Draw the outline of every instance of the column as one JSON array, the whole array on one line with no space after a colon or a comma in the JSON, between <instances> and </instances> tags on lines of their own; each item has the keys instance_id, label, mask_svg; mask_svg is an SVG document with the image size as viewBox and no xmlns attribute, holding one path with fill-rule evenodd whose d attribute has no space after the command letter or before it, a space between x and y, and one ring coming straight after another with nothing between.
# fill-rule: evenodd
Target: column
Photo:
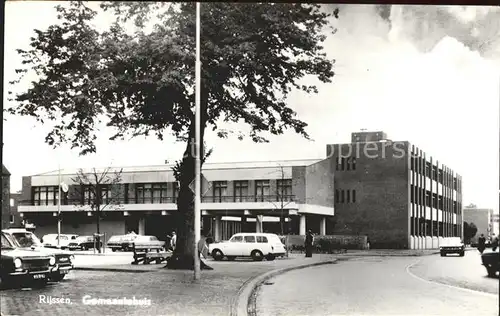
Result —
<instances>
[{"instance_id":1,"label":"column","mask_svg":"<svg viewBox=\"0 0 500 316\"><path fill-rule=\"evenodd\" d=\"M141 235L145 235L145 219L146 218L142 217L139 219L138 228L138 234Z\"/></svg>"},{"instance_id":2,"label":"column","mask_svg":"<svg viewBox=\"0 0 500 316\"><path fill-rule=\"evenodd\" d=\"M263 215L257 215L256 218L256 232L258 233L262 233L263 231Z\"/></svg>"},{"instance_id":3,"label":"column","mask_svg":"<svg viewBox=\"0 0 500 316\"><path fill-rule=\"evenodd\" d=\"M306 233L306 215L300 215L299 233L299 235L305 235Z\"/></svg>"},{"instance_id":4,"label":"column","mask_svg":"<svg viewBox=\"0 0 500 316\"><path fill-rule=\"evenodd\" d=\"M221 239L221 220L222 216L215 216L214 230L213 235L214 233L214 240L216 241L220 241Z\"/></svg>"},{"instance_id":5,"label":"column","mask_svg":"<svg viewBox=\"0 0 500 316\"><path fill-rule=\"evenodd\" d=\"M321 218L320 225L320 235L326 235L326 216L324 216Z\"/></svg>"},{"instance_id":6,"label":"column","mask_svg":"<svg viewBox=\"0 0 500 316\"><path fill-rule=\"evenodd\" d=\"M240 218L241 228L241 232L247 232L247 217L245 216L241 216Z\"/></svg>"}]
</instances>

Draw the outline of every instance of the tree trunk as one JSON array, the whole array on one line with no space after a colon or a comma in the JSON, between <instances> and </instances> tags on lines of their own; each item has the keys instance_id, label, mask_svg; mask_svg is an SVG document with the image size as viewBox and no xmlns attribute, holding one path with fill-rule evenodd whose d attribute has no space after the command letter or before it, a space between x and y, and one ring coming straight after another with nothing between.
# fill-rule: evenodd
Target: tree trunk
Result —
<instances>
[{"instance_id":1,"label":"tree trunk","mask_svg":"<svg viewBox=\"0 0 500 316\"><path fill-rule=\"evenodd\" d=\"M190 136L187 143L187 147L182 161L180 177L180 183L179 194L177 202L177 212L176 216L177 237L176 246L173 254L167 263L166 268L173 269L194 270L194 232L194 194L189 186L195 179L195 125L194 118L190 128ZM203 127L200 134L200 144L202 144L200 151L201 157L204 157L203 142ZM200 259L200 269L213 270L207 265Z\"/></svg>"},{"instance_id":2,"label":"tree trunk","mask_svg":"<svg viewBox=\"0 0 500 316\"><path fill-rule=\"evenodd\" d=\"M101 253L100 240L100 204L97 204L96 208L97 226L97 236L95 237L96 239L96 244L98 251L98 253Z\"/></svg>"}]
</instances>

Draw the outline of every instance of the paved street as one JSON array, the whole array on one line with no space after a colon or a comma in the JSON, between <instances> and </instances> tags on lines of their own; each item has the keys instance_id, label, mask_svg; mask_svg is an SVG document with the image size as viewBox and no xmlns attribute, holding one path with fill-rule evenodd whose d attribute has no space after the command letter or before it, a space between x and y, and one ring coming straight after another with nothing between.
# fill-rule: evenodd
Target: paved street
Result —
<instances>
[{"instance_id":1,"label":"paved street","mask_svg":"<svg viewBox=\"0 0 500 316\"><path fill-rule=\"evenodd\" d=\"M465 257L451 257L442 258L438 255L423 257L373 257L351 258L333 265L321 266L288 272L270 280L259 289L256 301L250 307L258 316L271 315L477 315L498 315L498 279L485 278L484 268L477 263L478 255L468 251ZM470 291L424 281L408 273L406 268L417 261L421 262L410 270L419 276L434 279L438 276L451 284L458 285L468 284L468 288L472 287L497 294ZM460 281L460 271L463 275L464 282Z\"/></svg>"},{"instance_id":2,"label":"paved street","mask_svg":"<svg viewBox=\"0 0 500 316\"><path fill-rule=\"evenodd\" d=\"M162 269L163 264L159 265L143 265L133 266L129 264L125 265L109 266L114 267L134 269L136 273L128 272L114 272L73 270L67 278L58 284L50 285L44 289L21 290L13 289L0 291L0 303L2 307L2 315L73 315L141 315L229 315L231 302L235 299L239 289L247 280L268 271L293 265L323 260L332 260L332 255L317 256L311 261L301 255L288 259L278 259L274 261L253 262L249 261L221 262L207 261L214 271L202 271L202 279L200 283L193 282L193 271L175 271ZM146 298L151 300L151 306L84 305L81 300L85 295L89 295L93 298L118 298L123 297L141 299ZM40 295L55 298L69 298L72 304L51 304L40 302Z\"/></svg>"}]
</instances>

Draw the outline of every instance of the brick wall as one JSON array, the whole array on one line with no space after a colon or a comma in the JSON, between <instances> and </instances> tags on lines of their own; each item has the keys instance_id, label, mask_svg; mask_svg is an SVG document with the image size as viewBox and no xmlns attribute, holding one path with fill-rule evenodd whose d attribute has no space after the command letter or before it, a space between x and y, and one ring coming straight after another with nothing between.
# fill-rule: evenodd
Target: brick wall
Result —
<instances>
[{"instance_id":1,"label":"brick wall","mask_svg":"<svg viewBox=\"0 0 500 316\"><path fill-rule=\"evenodd\" d=\"M408 248L408 207L409 203L408 188L408 142L391 142L389 143L366 143L335 145L334 151L328 150L335 172L334 186L336 192L340 194L344 189L344 203L335 203L335 221L334 234L367 235L373 248ZM349 157L355 157L355 171L351 166L349 171L344 164L344 170L337 170L337 160L342 154L345 158L350 153ZM350 191L351 203L346 203L348 189ZM354 190L356 201L352 203L352 194Z\"/></svg>"},{"instance_id":2,"label":"brick wall","mask_svg":"<svg viewBox=\"0 0 500 316\"><path fill-rule=\"evenodd\" d=\"M3 166L2 167L2 190L1 223L1 229L8 228L10 224L10 174L7 169Z\"/></svg>"},{"instance_id":3,"label":"brick wall","mask_svg":"<svg viewBox=\"0 0 500 316\"><path fill-rule=\"evenodd\" d=\"M332 159L326 159L306 167L305 172L305 203L309 204L329 207L334 208L334 177L332 167Z\"/></svg>"}]
</instances>

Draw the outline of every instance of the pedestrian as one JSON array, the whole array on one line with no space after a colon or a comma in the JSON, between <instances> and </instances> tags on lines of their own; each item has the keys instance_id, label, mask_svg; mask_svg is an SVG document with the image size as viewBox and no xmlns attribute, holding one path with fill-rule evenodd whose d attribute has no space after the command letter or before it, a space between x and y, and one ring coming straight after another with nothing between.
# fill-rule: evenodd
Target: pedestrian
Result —
<instances>
[{"instance_id":1,"label":"pedestrian","mask_svg":"<svg viewBox=\"0 0 500 316\"><path fill-rule=\"evenodd\" d=\"M367 236L367 250L370 250L371 242L370 244L370 240Z\"/></svg>"},{"instance_id":2,"label":"pedestrian","mask_svg":"<svg viewBox=\"0 0 500 316\"><path fill-rule=\"evenodd\" d=\"M172 251L175 251L176 246L176 242L177 238L176 233L174 230L172 233L171 241L170 239L170 244Z\"/></svg>"},{"instance_id":3,"label":"pedestrian","mask_svg":"<svg viewBox=\"0 0 500 316\"><path fill-rule=\"evenodd\" d=\"M483 253L486 247L486 240L484 236L484 234L480 234L482 235L478 238L478 249L481 254Z\"/></svg>"},{"instance_id":4,"label":"pedestrian","mask_svg":"<svg viewBox=\"0 0 500 316\"><path fill-rule=\"evenodd\" d=\"M312 257L312 252L314 240L314 236L311 230L308 230L308 231L305 238L305 257Z\"/></svg>"},{"instance_id":5,"label":"pedestrian","mask_svg":"<svg viewBox=\"0 0 500 316\"><path fill-rule=\"evenodd\" d=\"M493 235L492 248L493 251L496 251L496 248L499 247L499 240L498 235L497 237L494 233Z\"/></svg>"}]
</instances>

